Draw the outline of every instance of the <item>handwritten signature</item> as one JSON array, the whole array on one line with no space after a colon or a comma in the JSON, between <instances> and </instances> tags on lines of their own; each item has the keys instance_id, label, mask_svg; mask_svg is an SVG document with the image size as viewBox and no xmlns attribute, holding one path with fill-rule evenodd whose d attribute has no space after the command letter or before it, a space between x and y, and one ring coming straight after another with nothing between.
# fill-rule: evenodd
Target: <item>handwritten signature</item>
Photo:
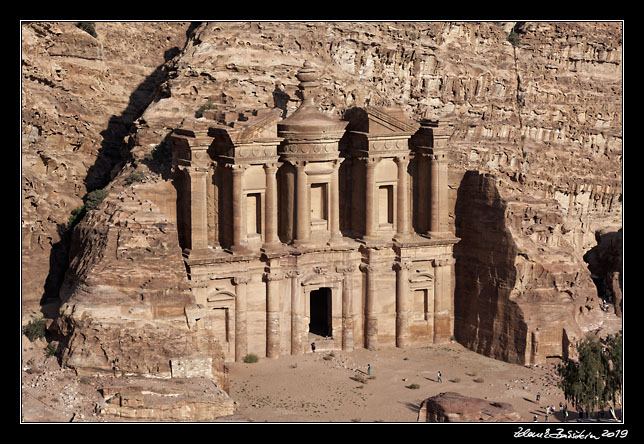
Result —
<instances>
[{"instance_id":1,"label":"handwritten signature","mask_svg":"<svg viewBox=\"0 0 644 444\"><path fill-rule=\"evenodd\" d=\"M605 430L599 435L589 431L583 430L579 431L575 430L568 430L566 431L562 428L558 428L553 431L549 428L542 432L533 431L529 428L519 427L518 431L514 433L514 438L541 438L564 439L590 439L611 438L623 438L627 436L629 430L619 430L613 431Z\"/></svg>"}]
</instances>

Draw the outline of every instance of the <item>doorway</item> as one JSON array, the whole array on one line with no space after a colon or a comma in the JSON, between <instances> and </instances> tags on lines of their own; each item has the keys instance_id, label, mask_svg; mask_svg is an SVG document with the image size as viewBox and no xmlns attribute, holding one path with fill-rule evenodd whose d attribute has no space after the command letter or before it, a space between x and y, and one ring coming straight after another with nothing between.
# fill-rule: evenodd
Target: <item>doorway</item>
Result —
<instances>
[{"instance_id":1,"label":"doorway","mask_svg":"<svg viewBox=\"0 0 644 444\"><path fill-rule=\"evenodd\" d=\"M324 287L310 292L310 315L309 332L318 335L326 337L332 336L332 304L331 289L327 287Z\"/></svg>"}]
</instances>

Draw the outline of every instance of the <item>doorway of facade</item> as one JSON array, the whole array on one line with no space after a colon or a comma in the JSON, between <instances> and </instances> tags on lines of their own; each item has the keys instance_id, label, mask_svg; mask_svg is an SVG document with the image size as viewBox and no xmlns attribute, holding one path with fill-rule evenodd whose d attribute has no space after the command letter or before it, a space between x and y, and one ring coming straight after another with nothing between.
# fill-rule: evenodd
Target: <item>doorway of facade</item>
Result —
<instances>
[{"instance_id":1,"label":"doorway of facade","mask_svg":"<svg viewBox=\"0 0 644 444\"><path fill-rule=\"evenodd\" d=\"M309 332L318 335L326 337L332 336L332 307L331 288L324 287L310 292L310 317Z\"/></svg>"}]
</instances>

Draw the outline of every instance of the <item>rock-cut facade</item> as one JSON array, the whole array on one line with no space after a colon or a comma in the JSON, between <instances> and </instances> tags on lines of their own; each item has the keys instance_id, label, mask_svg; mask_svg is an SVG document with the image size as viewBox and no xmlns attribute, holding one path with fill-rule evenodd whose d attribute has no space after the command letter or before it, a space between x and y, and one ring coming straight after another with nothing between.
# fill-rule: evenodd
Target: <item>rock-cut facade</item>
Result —
<instances>
[{"instance_id":1,"label":"rock-cut facade","mask_svg":"<svg viewBox=\"0 0 644 444\"><path fill-rule=\"evenodd\" d=\"M192 329L207 329L221 341L226 361L241 361L250 353L269 358L312 352L311 342L321 349L353 350L357 348L401 347L449 342L454 332L453 246L459 241L449 230L447 167L449 127L436 120L411 121L400 109L369 106L349 109L337 120L320 111L315 102L319 72L307 61L297 74L302 102L297 110L284 118L284 111L277 108L231 114L206 109L202 118L187 118L172 134L174 183L177 190L177 226L190 286L196 302L185 312Z\"/></svg>"}]
</instances>

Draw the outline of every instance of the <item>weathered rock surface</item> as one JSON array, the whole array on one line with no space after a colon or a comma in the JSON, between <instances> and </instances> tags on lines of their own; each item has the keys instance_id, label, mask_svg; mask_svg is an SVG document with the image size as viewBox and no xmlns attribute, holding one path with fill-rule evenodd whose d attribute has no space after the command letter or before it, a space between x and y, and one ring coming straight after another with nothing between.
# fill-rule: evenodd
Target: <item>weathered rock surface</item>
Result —
<instances>
[{"instance_id":1,"label":"weathered rock surface","mask_svg":"<svg viewBox=\"0 0 644 444\"><path fill-rule=\"evenodd\" d=\"M96 22L96 38L75 26L75 22L26 22L21 25L22 171L22 296L24 308L37 307L41 299L56 299L68 262L68 240L65 233L71 210L83 204L82 198L89 191L105 186L122 160L120 151L134 119L146 108L157 85L164 77L163 63L184 45L189 23Z\"/></svg>"},{"instance_id":2,"label":"weathered rock surface","mask_svg":"<svg viewBox=\"0 0 644 444\"><path fill-rule=\"evenodd\" d=\"M98 407L99 413L107 418L112 417L136 421L212 421L218 418L234 415L234 402L224 391L207 378L175 378L165 381L161 381L148 378L126 378L113 382L102 389L104 403Z\"/></svg>"},{"instance_id":3,"label":"weathered rock surface","mask_svg":"<svg viewBox=\"0 0 644 444\"><path fill-rule=\"evenodd\" d=\"M519 422L524 420L520 416L509 403L493 402L486 400L477 398L467 397L457 393L449 392L445 392L427 399L422 402L419 411L417 422Z\"/></svg>"},{"instance_id":4,"label":"weathered rock surface","mask_svg":"<svg viewBox=\"0 0 644 444\"><path fill-rule=\"evenodd\" d=\"M352 106L401 106L411 118L430 116L453 122L450 148L451 227L462 240L456 258L456 335L460 342L482 353L513 362L537 362L550 353L562 354L565 342L586 331L607 330L612 319L598 308L599 298L582 256L597 244L596 231L621 226L622 98L622 23L434 23L334 23L206 22L187 35L189 23L119 23L97 22L98 41L70 23L31 23L23 25L23 301L38 301L44 293L58 293L68 252L60 229L86 192L112 180L109 197L77 226L70 267L61 294L64 300L59 327L68 339L63 355L66 364L83 371L110 372L117 356L121 372L171 374L170 359L197 352L212 359L215 379L224 373L216 339L188 322L192 298L184 289L186 275L177 239L175 191L164 164L150 161L152 153L181 122L207 103L220 113L277 107L286 116L298 107L296 72L306 59L324 69L317 101L327 113L339 116ZM150 175L148 181L129 183L134 172ZM513 28L520 39L514 47L507 39Z\"/></svg>"},{"instance_id":5,"label":"weathered rock surface","mask_svg":"<svg viewBox=\"0 0 644 444\"><path fill-rule=\"evenodd\" d=\"M480 353L502 360L523 364L544 363L547 356L569 356L569 345L590 332L612 333L621 327L621 321L613 314L604 312L589 270L567 227L569 220L555 201L531 198L520 192L509 193L495 176L468 172L463 176L456 205L456 235L462 238L455 250L456 264L455 314L455 335L459 342Z\"/></svg>"}]
</instances>

